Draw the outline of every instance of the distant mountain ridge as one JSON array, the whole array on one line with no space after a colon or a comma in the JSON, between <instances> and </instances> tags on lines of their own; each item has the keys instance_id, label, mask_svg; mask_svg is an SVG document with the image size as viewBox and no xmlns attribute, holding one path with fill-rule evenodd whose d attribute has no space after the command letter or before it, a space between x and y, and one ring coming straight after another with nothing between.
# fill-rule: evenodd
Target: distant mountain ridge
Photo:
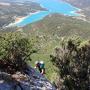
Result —
<instances>
[{"instance_id":1,"label":"distant mountain ridge","mask_svg":"<svg viewBox=\"0 0 90 90\"><path fill-rule=\"evenodd\" d=\"M90 7L90 0L62 0L68 2L78 7L84 8L89 7Z\"/></svg>"},{"instance_id":2,"label":"distant mountain ridge","mask_svg":"<svg viewBox=\"0 0 90 90\"><path fill-rule=\"evenodd\" d=\"M90 22L90 0L61 0L67 2L76 7L82 9L82 12L80 13L84 13L88 21L89 20Z\"/></svg>"}]
</instances>

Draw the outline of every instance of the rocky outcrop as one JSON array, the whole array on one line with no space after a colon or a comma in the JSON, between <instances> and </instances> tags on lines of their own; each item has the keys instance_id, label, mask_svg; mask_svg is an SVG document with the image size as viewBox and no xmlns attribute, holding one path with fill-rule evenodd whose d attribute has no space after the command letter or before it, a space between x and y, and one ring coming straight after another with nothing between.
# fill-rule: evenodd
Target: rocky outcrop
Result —
<instances>
[{"instance_id":1,"label":"rocky outcrop","mask_svg":"<svg viewBox=\"0 0 90 90\"><path fill-rule=\"evenodd\" d=\"M11 76L12 75L2 72L0 74L0 90L56 90L56 88L43 76L32 68L30 66L27 71L26 69L25 72L27 74L23 75L21 73L21 76L19 72L16 76L15 75ZM14 77L17 77L18 77L19 74L19 78L20 79L15 80ZM25 79L22 78L23 76L24 78Z\"/></svg>"}]
</instances>

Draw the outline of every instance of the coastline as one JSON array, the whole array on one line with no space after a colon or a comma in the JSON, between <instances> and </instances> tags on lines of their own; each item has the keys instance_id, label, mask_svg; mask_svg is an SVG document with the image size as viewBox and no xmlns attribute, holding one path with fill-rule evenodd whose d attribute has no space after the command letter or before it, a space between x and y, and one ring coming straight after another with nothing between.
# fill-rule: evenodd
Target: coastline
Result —
<instances>
[{"instance_id":1,"label":"coastline","mask_svg":"<svg viewBox=\"0 0 90 90\"><path fill-rule=\"evenodd\" d=\"M20 23L24 22L26 20L30 17L31 17L30 20L29 20L30 22L32 21L35 21L35 18L33 17L33 15L37 14L37 17L35 16L36 18L39 17L38 13L43 12L44 12L39 10L38 11L30 13L28 15L25 16L16 16L16 17L14 17L14 22L10 23L8 26L5 27L13 27L13 26L16 26L19 27ZM65 16L72 16L73 17L75 16L75 17L84 17L84 14L82 13L82 10L78 8L75 7L72 7L75 8L75 10L71 9L72 11L68 11L68 12L66 12L66 14L65 13L61 11L61 12L60 11L57 11L56 7L54 11L50 11L52 8L50 10L47 11L51 13L59 13L65 15ZM42 7L45 8L43 5L43 4L40 3L40 6ZM71 5L65 2L62 2L62 3L68 4L71 7ZM44 15L43 16L40 14L41 16L40 17L43 17ZM46 9L48 8L46 7ZM21 25L20 27L22 27ZM40 19L41 20L41 18ZM56 11L55 10L56 10ZM37 19L36 19L37 20ZM30 20L31 20L31 21Z\"/></svg>"},{"instance_id":2,"label":"coastline","mask_svg":"<svg viewBox=\"0 0 90 90\"><path fill-rule=\"evenodd\" d=\"M38 12L30 13L28 14L30 15L24 16L15 17L15 21L11 23L7 26L5 27L11 27L16 26L16 25L24 20L29 17L40 12L41 11L36 11Z\"/></svg>"},{"instance_id":3,"label":"coastline","mask_svg":"<svg viewBox=\"0 0 90 90\"><path fill-rule=\"evenodd\" d=\"M21 22L25 19L31 16L40 12L42 11L38 11L33 13L28 13L30 14L24 17L18 17L16 18L14 23L17 24Z\"/></svg>"},{"instance_id":4,"label":"coastline","mask_svg":"<svg viewBox=\"0 0 90 90\"><path fill-rule=\"evenodd\" d=\"M84 10L80 9L75 12L76 13L80 15L80 16L85 17L84 13L82 13L83 11Z\"/></svg>"},{"instance_id":5,"label":"coastline","mask_svg":"<svg viewBox=\"0 0 90 90\"><path fill-rule=\"evenodd\" d=\"M24 20L31 16L35 14L37 14L41 12L44 12L42 11L37 11L33 13L29 13L27 16L19 16L14 18L14 22L13 22L6 26L7 27L12 27L17 26L18 28L19 23L23 22ZM85 17L85 16L82 12L81 14L82 10L81 9L77 9L79 10L69 12L72 14L77 14L74 16L81 17ZM68 16L70 15L66 15L64 16ZM72 15L71 14L71 16L72 16Z\"/></svg>"}]
</instances>

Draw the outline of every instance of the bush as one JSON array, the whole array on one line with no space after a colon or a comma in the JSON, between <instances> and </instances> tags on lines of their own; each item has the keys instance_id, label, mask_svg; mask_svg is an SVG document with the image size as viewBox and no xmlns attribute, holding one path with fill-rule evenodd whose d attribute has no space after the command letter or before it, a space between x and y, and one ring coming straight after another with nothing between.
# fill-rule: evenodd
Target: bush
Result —
<instances>
[{"instance_id":1,"label":"bush","mask_svg":"<svg viewBox=\"0 0 90 90\"><path fill-rule=\"evenodd\" d=\"M61 88L60 84L61 86L61 81L62 79L62 84L63 84L62 88L65 90L89 90L90 88L89 84L90 85L89 81L90 83L90 41L85 41L87 42L82 41L79 39L68 39L65 41L64 39L63 42L62 41L61 45L59 48L55 48L55 54L50 56L52 59L53 64L59 68L59 71L60 79L58 83L59 87L58 85L59 89Z\"/></svg>"},{"instance_id":2,"label":"bush","mask_svg":"<svg viewBox=\"0 0 90 90\"><path fill-rule=\"evenodd\" d=\"M32 41L28 40L30 39L28 38L27 37L22 35L23 34L17 33L19 34L15 33L9 33L7 34L1 34L0 37L0 70L6 72L11 73L15 73L17 71L22 71L26 66L26 62L29 60L31 60L30 55L36 51L33 49L34 42L33 44Z\"/></svg>"}]
</instances>

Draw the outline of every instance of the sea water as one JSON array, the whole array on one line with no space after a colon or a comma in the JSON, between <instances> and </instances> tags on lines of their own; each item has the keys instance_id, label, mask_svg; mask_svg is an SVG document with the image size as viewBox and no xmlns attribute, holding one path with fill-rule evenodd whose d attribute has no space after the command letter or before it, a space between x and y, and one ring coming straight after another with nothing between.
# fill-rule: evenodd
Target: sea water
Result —
<instances>
[{"instance_id":1,"label":"sea water","mask_svg":"<svg viewBox=\"0 0 90 90\"><path fill-rule=\"evenodd\" d=\"M79 9L73 6L68 3L64 2L60 0L34 0L34 2L36 2L40 4L40 6L46 9L46 11L40 11L37 13L27 16L28 17L24 19L20 22L16 23L16 26L24 26L28 24L33 23L37 21L41 20L45 17L50 14L52 14L56 13L70 16L79 16L79 14L75 12L79 10Z\"/></svg>"}]
</instances>

